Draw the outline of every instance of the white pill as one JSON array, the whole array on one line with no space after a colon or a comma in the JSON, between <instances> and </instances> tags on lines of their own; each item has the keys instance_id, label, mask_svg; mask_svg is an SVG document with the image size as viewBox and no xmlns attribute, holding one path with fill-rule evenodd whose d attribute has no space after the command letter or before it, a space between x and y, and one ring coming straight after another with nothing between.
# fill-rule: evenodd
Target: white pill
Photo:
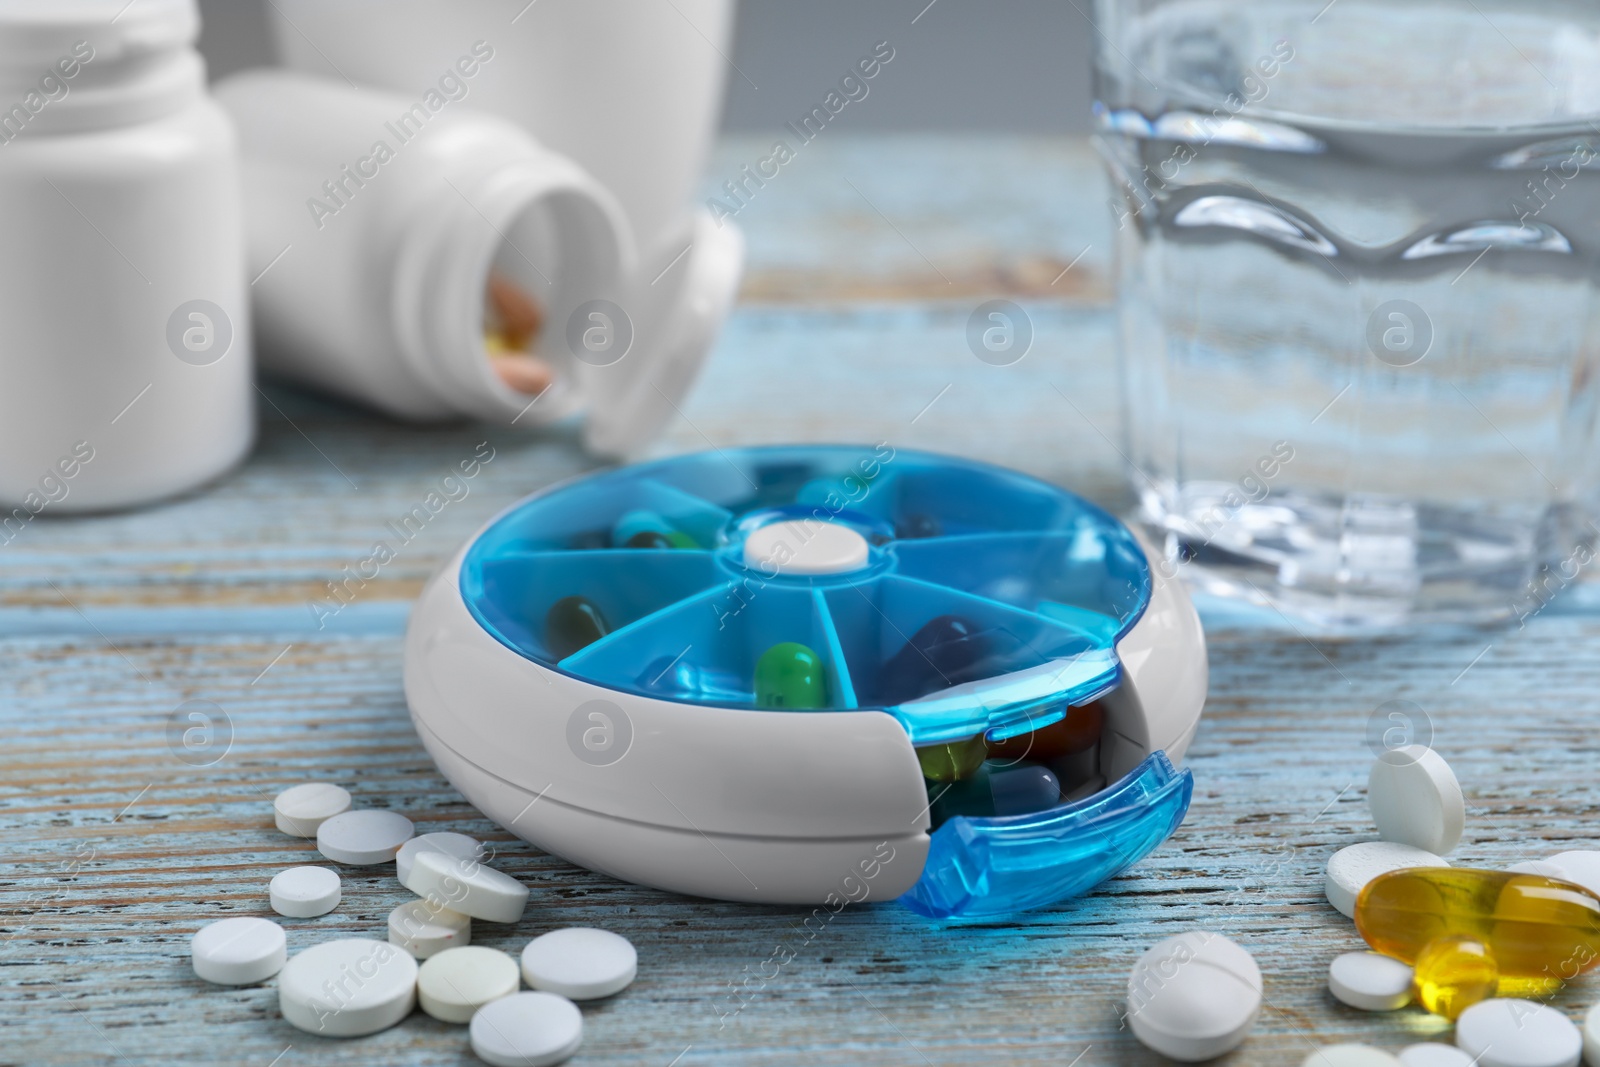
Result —
<instances>
[{"instance_id":1,"label":"white pill","mask_svg":"<svg viewBox=\"0 0 1600 1067\"><path fill-rule=\"evenodd\" d=\"M316 832L318 849L327 859L352 865L375 865L393 861L399 848L413 836L413 823L405 817L392 811L365 809L345 812L327 819Z\"/></svg>"},{"instance_id":2,"label":"white pill","mask_svg":"<svg viewBox=\"0 0 1600 1067\"><path fill-rule=\"evenodd\" d=\"M1364 1011L1381 1012L1394 1011L1404 1007L1411 1001L1413 972L1412 967L1398 960L1372 952L1352 952L1343 954L1334 959L1329 970L1329 987L1334 996L1344 1004Z\"/></svg>"},{"instance_id":3,"label":"white pill","mask_svg":"<svg viewBox=\"0 0 1600 1067\"><path fill-rule=\"evenodd\" d=\"M1448 867L1449 863L1436 854L1398 842L1376 841L1358 843L1339 850L1330 857L1326 869L1324 886L1327 899L1343 915L1353 918L1357 899L1363 887L1374 878L1391 871L1419 867Z\"/></svg>"},{"instance_id":4,"label":"white pill","mask_svg":"<svg viewBox=\"0 0 1600 1067\"><path fill-rule=\"evenodd\" d=\"M1566 873L1554 875L1577 884L1600 896L1600 852L1579 850L1562 852L1547 858L1544 862L1553 865Z\"/></svg>"},{"instance_id":5,"label":"white pill","mask_svg":"<svg viewBox=\"0 0 1600 1067\"><path fill-rule=\"evenodd\" d=\"M1401 1061L1386 1051L1363 1044L1341 1044L1319 1048L1302 1060L1302 1067L1399 1067Z\"/></svg>"},{"instance_id":6,"label":"white pill","mask_svg":"<svg viewBox=\"0 0 1600 1067\"><path fill-rule=\"evenodd\" d=\"M281 871L270 880L269 887L270 905L275 912L286 917L301 918L320 916L333 910L341 900L341 882L338 874L329 868L317 866L300 866Z\"/></svg>"},{"instance_id":7,"label":"white pill","mask_svg":"<svg viewBox=\"0 0 1600 1067\"><path fill-rule=\"evenodd\" d=\"M770 574L807 575L840 574L860 570L869 562L869 544L859 532L845 525L811 520L794 520L773 523L753 531L744 543L743 558L745 566Z\"/></svg>"},{"instance_id":8,"label":"white pill","mask_svg":"<svg viewBox=\"0 0 1600 1067\"><path fill-rule=\"evenodd\" d=\"M582 1044L583 1017L577 1006L565 998L545 992L523 992L487 1004L472 1017L470 1031L471 1047L477 1056L495 1067L548 1067L570 1058Z\"/></svg>"},{"instance_id":9,"label":"white pill","mask_svg":"<svg viewBox=\"0 0 1600 1067\"><path fill-rule=\"evenodd\" d=\"M192 965L197 976L209 982L225 985L245 985L263 981L278 973L284 966L287 954L285 933L277 923L263 918L236 917L211 922L194 934L191 940Z\"/></svg>"},{"instance_id":10,"label":"white pill","mask_svg":"<svg viewBox=\"0 0 1600 1067\"><path fill-rule=\"evenodd\" d=\"M419 960L425 960L447 949L465 946L470 943L471 921L470 917L426 900L413 900L398 906L391 911L388 918L389 942L402 948Z\"/></svg>"},{"instance_id":11,"label":"white pill","mask_svg":"<svg viewBox=\"0 0 1600 1067\"><path fill-rule=\"evenodd\" d=\"M521 953L521 973L529 986L579 1001L608 997L627 987L637 974L637 952L625 937L600 929L578 927L553 931L532 940Z\"/></svg>"},{"instance_id":12,"label":"white pill","mask_svg":"<svg viewBox=\"0 0 1600 1067\"><path fill-rule=\"evenodd\" d=\"M280 792L274 800L275 823L280 831L298 837L315 838L322 822L351 808L351 796L344 788L328 783L303 783Z\"/></svg>"},{"instance_id":13,"label":"white pill","mask_svg":"<svg viewBox=\"0 0 1600 1067\"><path fill-rule=\"evenodd\" d=\"M1420 745L1412 745L1387 751L1373 763L1368 779L1368 803L1382 840L1405 844L1441 855L1448 854L1459 842L1464 828L1465 810L1463 794L1453 771L1437 752Z\"/></svg>"},{"instance_id":14,"label":"white pill","mask_svg":"<svg viewBox=\"0 0 1600 1067\"><path fill-rule=\"evenodd\" d=\"M414 1008L418 965L410 955L387 942L368 939L343 939L320 943L293 956L278 977L280 1010L286 1021L308 1033L337 1037L360 1036L375 1033L401 1022Z\"/></svg>"},{"instance_id":15,"label":"white pill","mask_svg":"<svg viewBox=\"0 0 1600 1067\"><path fill-rule=\"evenodd\" d=\"M415 854L424 850L442 852L462 860L475 860L483 858L484 846L476 840L466 835L452 832L434 832L417 836L405 842L396 854L397 875L403 885L408 876Z\"/></svg>"},{"instance_id":16,"label":"white pill","mask_svg":"<svg viewBox=\"0 0 1600 1067\"><path fill-rule=\"evenodd\" d=\"M1134 965L1128 984L1128 1021L1135 1036L1148 1047L1175 1060L1191 1062L1214 1058L1238 1046L1251 1029L1261 1006L1263 985L1259 968L1247 951L1223 935L1194 930L1168 938L1146 951Z\"/></svg>"},{"instance_id":17,"label":"white pill","mask_svg":"<svg viewBox=\"0 0 1600 1067\"><path fill-rule=\"evenodd\" d=\"M1583 1048L1583 1036L1575 1025L1559 1011L1532 1001L1508 998L1494 998L1471 1005L1456 1021L1456 1044L1482 1067L1577 1067Z\"/></svg>"},{"instance_id":18,"label":"white pill","mask_svg":"<svg viewBox=\"0 0 1600 1067\"><path fill-rule=\"evenodd\" d=\"M1584 1062L1590 1067L1600 1067L1600 1004L1597 1004L1585 1015L1583 1029Z\"/></svg>"},{"instance_id":19,"label":"white pill","mask_svg":"<svg viewBox=\"0 0 1600 1067\"><path fill-rule=\"evenodd\" d=\"M500 950L478 946L451 948L426 960L419 969L417 989L420 1006L429 1015L444 1022L467 1023L478 1009L487 1004L518 992L521 984L516 961Z\"/></svg>"},{"instance_id":20,"label":"white pill","mask_svg":"<svg viewBox=\"0 0 1600 1067\"><path fill-rule=\"evenodd\" d=\"M413 856L411 867L403 884L414 893L472 917L493 922L514 922L520 919L529 896L529 888L511 877L473 860L462 860L442 852L422 851Z\"/></svg>"},{"instance_id":21,"label":"white pill","mask_svg":"<svg viewBox=\"0 0 1600 1067\"><path fill-rule=\"evenodd\" d=\"M1571 877L1567 869L1549 860L1536 860L1514 864L1506 869L1511 873L1536 875L1572 881Z\"/></svg>"},{"instance_id":22,"label":"white pill","mask_svg":"<svg viewBox=\"0 0 1600 1067\"><path fill-rule=\"evenodd\" d=\"M1403 1067L1474 1067L1474 1059L1458 1047L1435 1042L1427 1042L1408 1046L1400 1052L1398 1057Z\"/></svg>"}]
</instances>

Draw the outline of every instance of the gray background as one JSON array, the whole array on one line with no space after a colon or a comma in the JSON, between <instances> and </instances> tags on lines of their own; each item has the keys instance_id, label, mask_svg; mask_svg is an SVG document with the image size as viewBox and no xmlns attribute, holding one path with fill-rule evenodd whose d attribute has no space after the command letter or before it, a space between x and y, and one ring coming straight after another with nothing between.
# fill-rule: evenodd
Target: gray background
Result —
<instances>
[{"instance_id":1,"label":"gray background","mask_svg":"<svg viewBox=\"0 0 1600 1067\"><path fill-rule=\"evenodd\" d=\"M725 127L736 132L766 132L807 111L874 42L887 39L896 48L891 77L880 77L871 86L872 107L851 108L847 118L853 130L1060 132L1087 129L1089 104L1090 0L935 0L930 8L925 0L741 0L733 61L757 88L730 71ZM214 76L272 61L270 35L264 15L266 0L199 0L205 21L201 44Z\"/></svg>"}]
</instances>

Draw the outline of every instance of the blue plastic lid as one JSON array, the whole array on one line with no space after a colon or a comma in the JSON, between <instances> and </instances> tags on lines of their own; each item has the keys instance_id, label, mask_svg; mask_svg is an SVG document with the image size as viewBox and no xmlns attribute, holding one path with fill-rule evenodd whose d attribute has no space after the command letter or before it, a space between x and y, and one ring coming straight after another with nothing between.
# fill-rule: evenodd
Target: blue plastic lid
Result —
<instances>
[{"instance_id":1,"label":"blue plastic lid","mask_svg":"<svg viewBox=\"0 0 1600 1067\"><path fill-rule=\"evenodd\" d=\"M728 707L769 707L756 693L756 664L775 645L798 642L820 659L819 710L881 708L901 722L914 744L1025 733L1114 688L1121 678L1114 643L1135 624L1150 600L1151 576L1145 556L1128 530L1104 510L1047 483L990 465L885 446L793 446L721 450L621 468L577 479L522 502L497 519L467 551L459 580L465 604L487 631L522 656L602 687L664 699ZM845 526L866 543L864 562L842 573L786 574L781 559L746 560L746 539L775 523Z\"/></svg>"}]
</instances>

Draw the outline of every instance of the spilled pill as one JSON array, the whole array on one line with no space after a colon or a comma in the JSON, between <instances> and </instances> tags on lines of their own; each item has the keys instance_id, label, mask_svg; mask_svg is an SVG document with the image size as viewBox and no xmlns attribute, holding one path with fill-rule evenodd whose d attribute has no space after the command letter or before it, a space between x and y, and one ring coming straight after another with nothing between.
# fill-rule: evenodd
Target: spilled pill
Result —
<instances>
[{"instance_id":1,"label":"spilled pill","mask_svg":"<svg viewBox=\"0 0 1600 1067\"><path fill-rule=\"evenodd\" d=\"M286 917L305 918L323 915L333 910L341 900L341 881L338 874L329 868L317 866L301 866L288 869L275 875L269 884L269 902L274 911Z\"/></svg>"},{"instance_id":2,"label":"spilled pill","mask_svg":"<svg viewBox=\"0 0 1600 1067\"><path fill-rule=\"evenodd\" d=\"M440 1021L452 1023L468 1023L480 1007L516 993L521 986L517 962L500 950L479 946L448 948L426 960L419 968L417 982L418 1002L424 1012Z\"/></svg>"},{"instance_id":3,"label":"spilled pill","mask_svg":"<svg viewBox=\"0 0 1600 1067\"><path fill-rule=\"evenodd\" d=\"M1336 957L1329 968L1329 988L1335 998L1347 1005L1364 1011L1377 1012L1395 1011L1406 1006L1412 1000L1413 968L1398 960L1372 952L1350 952Z\"/></svg>"},{"instance_id":4,"label":"spilled pill","mask_svg":"<svg viewBox=\"0 0 1600 1067\"><path fill-rule=\"evenodd\" d=\"M494 1067L550 1067L571 1057L582 1044L583 1017L576 1005L566 998L548 992L522 992L488 1003L472 1017L469 1033L473 1053Z\"/></svg>"},{"instance_id":5,"label":"spilled pill","mask_svg":"<svg viewBox=\"0 0 1600 1067\"><path fill-rule=\"evenodd\" d=\"M1465 810L1463 794L1453 771L1437 751L1418 745L1411 745L1387 751L1373 763L1368 779L1368 802L1382 840L1410 845L1440 855L1445 855L1458 844L1464 828Z\"/></svg>"},{"instance_id":6,"label":"spilled pill","mask_svg":"<svg viewBox=\"0 0 1600 1067\"><path fill-rule=\"evenodd\" d=\"M521 954L521 974L529 986L579 1001L598 999L614 995L632 983L637 971L637 952L626 938L606 930L575 927L553 931L532 940Z\"/></svg>"},{"instance_id":7,"label":"spilled pill","mask_svg":"<svg viewBox=\"0 0 1600 1067\"><path fill-rule=\"evenodd\" d=\"M407 818L393 811L365 809L345 812L323 821L317 832L318 851L325 857L336 862L361 866L375 865L393 861L399 848L413 836L414 824Z\"/></svg>"},{"instance_id":8,"label":"spilled pill","mask_svg":"<svg viewBox=\"0 0 1600 1067\"><path fill-rule=\"evenodd\" d=\"M225 985L247 985L263 981L280 972L286 961L286 938L282 927L270 920L252 917L233 917L209 923L194 934L191 940L191 961L196 975L209 982Z\"/></svg>"},{"instance_id":9,"label":"spilled pill","mask_svg":"<svg viewBox=\"0 0 1600 1067\"><path fill-rule=\"evenodd\" d=\"M1378 841L1358 843L1339 850L1331 856L1326 867L1324 886L1326 898L1341 914L1353 918L1358 895L1369 882L1380 875L1397 870L1419 867L1448 867L1448 862L1431 852L1396 842Z\"/></svg>"},{"instance_id":10,"label":"spilled pill","mask_svg":"<svg viewBox=\"0 0 1600 1067\"><path fill-rule=\"evenodd\" d=\"M274 817L277 828L284 833L299 837L315 838L322 822L350 809L352 801L349 793L341 787L330 783L311 782L294 786L280 792L274 800Z\"/></svg>"}]
</instances>

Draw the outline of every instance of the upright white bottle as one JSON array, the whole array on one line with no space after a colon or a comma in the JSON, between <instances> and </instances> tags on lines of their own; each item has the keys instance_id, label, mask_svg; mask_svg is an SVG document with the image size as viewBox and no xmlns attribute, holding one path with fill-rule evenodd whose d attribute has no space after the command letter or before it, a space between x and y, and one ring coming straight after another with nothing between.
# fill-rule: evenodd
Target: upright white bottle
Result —
<instances>
[{"instance_id":1,"label":"upright white bottle","mask_svg":"<svg viewBox=\"0 0 1600 1067\"><path fill-rule=\"evenodd\" d=\"M204 65L193 47L200 26L194 0L60 0L48 3L0 3L0 199L6 222L0 258L0 547L26 536L38 514L130 506L188 490L217 476L241 459L254 439L250 336L234 135L226 117L205 94Z\"/></svg>"}]
</instances>

